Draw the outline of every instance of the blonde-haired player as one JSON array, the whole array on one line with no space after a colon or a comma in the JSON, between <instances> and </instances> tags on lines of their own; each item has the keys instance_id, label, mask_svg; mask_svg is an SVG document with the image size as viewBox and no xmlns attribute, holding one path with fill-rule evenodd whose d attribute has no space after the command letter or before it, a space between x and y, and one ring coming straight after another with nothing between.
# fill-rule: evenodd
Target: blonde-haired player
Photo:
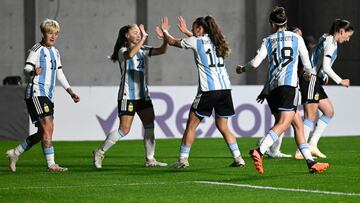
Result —
<instances>
[{"instance_id":1,"label":"blonde-haired player","mask_svg":"<svg viewBox=\"0 0 360 203\"><path fill-rule=\"evenodd\" d=\"M65 90L69 93L74 102L80 102L80 97L73 92L63 72L59 51L53 46L56 44L60 30L59 22L50 19L46 19L41 23L40 28L42 35L41 42L37 43L30 49L24 70L30 75L30 79L26 88L25 97L26 105L32 121L38 129L38 131L27 138L19 145L15 148L7 151L6 154L9 159L9 168L12 172L16 172L16 163L20 155L31 148L32 146L41 141L44 155L46 159L48 171L53 172L60 172L67 171L67 168L61 167L55 163L54 152L54 148L52 144L52 137L54 125L53 119L54 107L54 96L55 80L57 79Z\"/></svg>"}]
</instances>

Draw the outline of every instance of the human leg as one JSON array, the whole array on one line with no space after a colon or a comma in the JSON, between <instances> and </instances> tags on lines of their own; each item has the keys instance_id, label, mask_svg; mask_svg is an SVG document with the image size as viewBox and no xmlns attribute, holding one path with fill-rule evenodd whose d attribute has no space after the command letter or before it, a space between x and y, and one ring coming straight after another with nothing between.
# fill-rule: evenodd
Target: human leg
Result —
<instances>
[{"instance_id":1,"label":"human leg","mask_svg":"<svg viewBox=\"0 0 360 203\"><path fill-rule=\"evenodd\" d=\"M158 162L155 158L155 146L156 144L154 132L154 121L155 119L154 110L152 106L151 107L143 109L142 110L138 112L138 114L143 124L145 132L144 133L144 145L146 157L145 158L145 167L147 167L167 166L167 164L166 163Z\"/></svg>"},{"instance_id":2,"label":"human leg","mask_svg":"<svg viewBox=\"0 0 360 203\"><path fill-rule=\"evenodd\" d=\"M240 151L237 143L236 138L230 130L229 131L228 124L228 119L226 118L217 116L216 119L216 126L218 130L219 130L228 146L233 156L234 161L233 162L230 166L237 167L241 167L245 166L245 162L241 156L241 152Z\"/></svg>"},{"instance_id":3,"label":"human leg","mask_svg":"<svg viewBox=\"0 0 360 203\"><path fill-rule=\"evenodd\" d=\"M185 131L183 135L183 136L180 148L180 156L176 163L174 165L175 168L185 168L189 167L189 164L188 159L192 144L193 144L195 139L196 133L196 129L200 123L202 119L202 118L197 116L194 111L190 111Z\"/></svg>"},{"instance_id":4,"label":"human leg","mask_svg":"<svg viewBox=\"0 0 360 203\"><path fill-rule=\"evenodd\" d=\"M129 133L134 116L130 115L123 115L119 116L120 123L118 129L115 130L108 134L102 145L98 148L94 150L93 151L93 163L96 169L97 168L102 168L102 161L104 158L104 154L120 139L124 137Z\"/></svg>"}]
</instances>

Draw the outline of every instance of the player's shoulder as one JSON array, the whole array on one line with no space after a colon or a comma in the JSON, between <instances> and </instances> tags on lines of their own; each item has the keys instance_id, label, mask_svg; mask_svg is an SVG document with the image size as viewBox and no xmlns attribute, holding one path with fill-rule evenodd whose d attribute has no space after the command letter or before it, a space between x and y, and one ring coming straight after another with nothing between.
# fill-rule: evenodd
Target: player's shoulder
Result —
<instances>
[{"instance_id":1,"label":"player's shoulder","mask_svg":"<svg viewBox=\"0 0 360 203\"><path fill-rule=\"evenodd\" d=\"M37 43L33 46L33 47L28 50L31 52L37 52L44 46L39 42Z\"/></svg>"}]
</instances>

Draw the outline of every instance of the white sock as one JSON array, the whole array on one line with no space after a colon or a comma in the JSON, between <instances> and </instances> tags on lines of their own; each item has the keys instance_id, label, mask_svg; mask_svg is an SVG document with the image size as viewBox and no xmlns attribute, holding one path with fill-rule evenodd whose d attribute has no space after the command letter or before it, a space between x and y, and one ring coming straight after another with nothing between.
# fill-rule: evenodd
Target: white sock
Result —
<instances>
[{"instance_id":1,"label":"white sock","mask_svg":"<svg viewBox=\"0 0 360 203\"><path fill-rule=\"evenodd\" d=\"M100 148L101 152L105 153L109 149L120 139L126 135L122 130L118 129L113 131L109 134Z\"/></svg>"},{"instance_id":2,"label":"white sock","mask_svg":"<svg viewBox=\"0 0 360 203\"><path fill-rule=\"evenodd\" d=\"M192 146L189 146L182 144L180 148L180 159L187 159L189 156L190 151L191 147Z\"/></svg>"},{"instance_id":3,"label":"white sock","mask_svg":"<svg viewBox=\"0 0 360 203\"><path fill-rule=\"evenodd\" d=\"M267 134L263 140L260 144L259 149L260 147L260 151L263 155L273 144L273 143L277 141L279 137L276 133L271 130L267 133Z\"/></svg>"},{"instance_id":4,"label":"white sock","mask_svg":"<svg viewBox=\"0 0 360 203\"><path fill-rule=\"evenodd\" d=\"M155 149L155 144L154 127L154 123L149 123L151 124L144 125L145 132L144 133L144 144L146 156L147 160L154 159Z\"/></svg>"},{"instance_id":5,"label":"white sock","mask_svg":"<svg viewBox=\"0 0 360 203\"><path fill-rule=\"evenodd\" d=\"M316 127L312 136L309 143L312 147L317 147L318 142L321 136L325 130L327 126L331 119L332 118L325 115L322 115L319 119L317 123Z\"/></svg>"},{"instance_id":6,"label":"white sock","mask_svg":"<svg viewBox=\"0 0 360 203\"><path fill-rule=\"evenodd\" d=\"M306 143L299 144L298 147L298 148L302 154L305 159L305 160L309 160L314 161L314 160L311 154L310 148L308 144L309 143L304 142Z\"/></svg>"},{"instance_id":7,"label":"white sock","mask_svg":"<svg viewBox=\"0 0 360 203\"><path fill-rule=\"evenodd\" d=\"M53 146L48 148L43 148L43 152L47 161L47 163L48 167L49 167L55 164L54 157L54 148Z\"/></svg>"},{"instance_id":8,"label":"white sock","mask_svg":"<svg viewBox=\"0 0 360 203\"><path fill-rule=\"evenodd\" d=\"M233 158L235 158L241 156L241 153L238 147L238 145L236 141L234 143L228 144L228 146L233 156Z\"/></svg>"},{"instance_id":9,"label":"white sock","mask_svg":"<svg viewBox=\"0 0 360 203\"><path fill-rule=\"evenodd\" d=\"M270 148L271 153L274 154L279 153L280 151L281 146L283 137L284 137L284 133L282 134L281 134L279 138L278 138L276 142L274 142L272 146Z\"/></svg>"},{"instance_id":10,"label":"white sock","mask_svg":"<svg viewBox=\"0 0 360 203\"><path fill-rule=\"evenodd\" d=\"M17 156L20 156L24 151L28 150L28 146L29 147L26 141L26 138L22 143L15 148L14 151Z\"/></svg>"},{"instance_id":11,"label":"white sock","mask_svg":"<svg viewBox=\"0 0 360 203\"><path fill-rule=\"evenodd\" d=\"M306 142L308 142L308 139L310 135L310 133L314 128L314 122L308 119L304 119L304 137Z\"/></svg>"}]
</instances>

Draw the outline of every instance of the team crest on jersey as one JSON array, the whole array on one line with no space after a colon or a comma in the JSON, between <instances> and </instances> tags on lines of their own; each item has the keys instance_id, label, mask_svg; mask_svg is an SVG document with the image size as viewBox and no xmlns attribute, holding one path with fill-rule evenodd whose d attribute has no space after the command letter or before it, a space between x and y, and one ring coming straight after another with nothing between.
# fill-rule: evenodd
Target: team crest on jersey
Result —
<instances>
[{"instance_id":1,"label":"team crest on jersey","mask_svg":"<svg viewBox=\"0 0 360 203\"><path fill-rule=\"evenodd\" d=\"M319 99L319 93L316 93L314 97L314 98L317 102Z\"/></svg>"},{"instance_id":2,"label":"team crest on jersey","mask_svg":"<svg viewBox=\"0 0 360 203\"><path fill-rule=\"evenodd\" d=\"M49 112L50 109L49 108L47 104L45 103L43 108L46 113Z\"/></svg>"},{"instance_id":3,"label":"team crest on jersey","mask_svg":"<svg viewBox=\"0 0 360 203\"><path fill-rule=\"evenodd\" d=\"M131 112L134 110L134 107L131 101L128 105L128 111Z\"/></svg>"}]
</instances>

